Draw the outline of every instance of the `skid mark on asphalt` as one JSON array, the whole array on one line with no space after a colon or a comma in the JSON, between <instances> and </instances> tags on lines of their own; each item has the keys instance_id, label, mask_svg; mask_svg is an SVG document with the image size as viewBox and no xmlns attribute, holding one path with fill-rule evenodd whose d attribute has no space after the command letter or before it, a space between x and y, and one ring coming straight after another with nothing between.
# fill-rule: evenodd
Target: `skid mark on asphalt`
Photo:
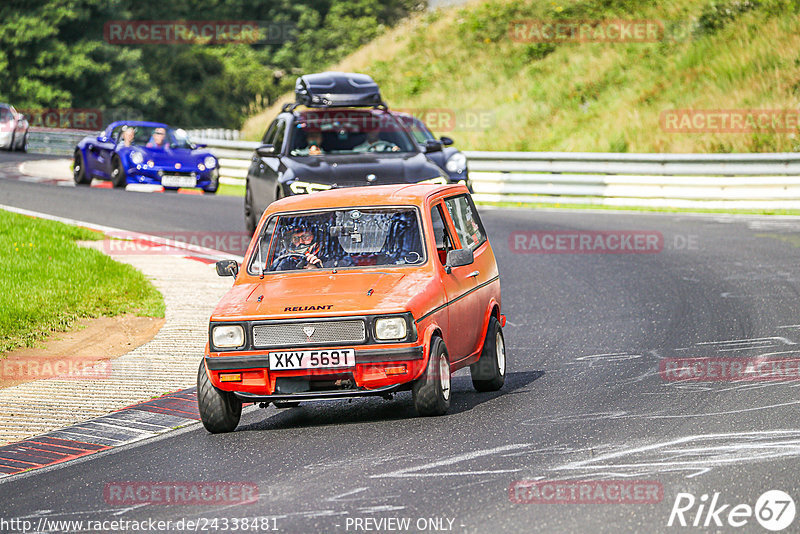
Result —
<instances>
[{"instance_id":1,"label":"skid mark on asphalt","mask_svg":"<svg viewBox=\"0 0 800 534\"><path fill-rule=\"evenodd\" d=\"M522 470L519 468L486 470L482 469L477 469L449 472L429 471L438 467L448 466L477 459L488 456L493 456L506 451L518 450L532 446L530 443L521 443L474 451L458 455L418 466L414 466L376 475L371 475L370 478L404 478L427 477L460 476L495 474L516 472Z\"/></svg>"}]
</instances>

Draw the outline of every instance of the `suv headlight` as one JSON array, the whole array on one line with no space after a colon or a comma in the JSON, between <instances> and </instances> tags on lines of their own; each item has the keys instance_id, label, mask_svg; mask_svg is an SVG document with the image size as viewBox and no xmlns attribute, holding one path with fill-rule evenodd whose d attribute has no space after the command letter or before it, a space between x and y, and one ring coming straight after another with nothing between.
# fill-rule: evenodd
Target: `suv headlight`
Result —
<instances>
[{"instance_id":1,"label":"suv headlight","mask_svg":"<svg viewBox=\"0 0 800 534\"><path fill-rule=\"evenodd\" d=\"M204 164L207 169L214 169L217 163L216 159L212 156L207 156L204 160Z\"/></svg>"},{"instance_id":2,"label":"suv headlight","mask_svg":"<svg viewBox=\"0 0 800 534\"><path fill-rule=\"evenodd\" d=\"M395 340L404 339L407 335L407 326L405 318L401 317L394 317L390 318L380 318L375 321L375 333L376 339L383 340Z\"/></svg>"},{"instance_id":3,"label":"suv headlight","mask_svg":"<svg viewBox=\"0 0 800 534\"><path fill-rule=\"evenodd\" d=\"M466 168L467 164L467 160L465 155L460 152L456 152L448 159L445 165L447 171L459 173L463 172Z\"/></svg>"},{"instance_id":4,"label":"suv headlight","mask_svg":"<svg viewBox=\"0 0 800 534\"><path fill-rule=\"evenodd\" d=\"M130 155L130 158L133 164L140 165L144 161L142 153L137 151L132 151Z\"/></svg>"},{"instance_id":5,"label":"suv headlight","mask_svg":"<svg viewBox=\"0 0 800 534\"><path fill-rule=\"evenodd\" d=\"M316 192L330 189L333 187L331 185L315 183L311 183L297 180L290 184L291 191L295 194L303 194Z\"/></svg>"},{"instance_id":6,"label":"suv headlight","mask_svg":"<svg viewBox=\"0 0 800 534\"><path fill-rule=\"evenodd\" d=\"M244 345L244 331L241 325L219 325L212 328L212 340L214 347L221 348L237 348Z\"/></svg>"},{"instance_id":7,"label":"suv headlight","mask_svg":"<svg viewBox=\"0 0 800 534\"><path fill-rule=\"evenodd\" d=\"M422 181L418 183L425 184L429 184L448 185L448 180L444 177L440 176L438 177Z\"/></svg>"}]
</instances>

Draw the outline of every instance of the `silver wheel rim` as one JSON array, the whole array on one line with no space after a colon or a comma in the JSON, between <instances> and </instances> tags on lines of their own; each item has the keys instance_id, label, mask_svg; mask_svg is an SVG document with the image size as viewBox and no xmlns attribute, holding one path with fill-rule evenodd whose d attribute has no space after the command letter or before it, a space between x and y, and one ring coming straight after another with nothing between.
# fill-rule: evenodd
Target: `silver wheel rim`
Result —
<instances>
[{"instance_id":1,"label":"silver wheel rim","mask_svg":"<svg viewBox=\"0 0 800 534\"><path fill-rule=\"evenodd\" d=\"M80 176L81 165L79 161L76 158L74 166L74 176L76 177Z\"/></svg>"},{"instance_id":2,"label":"silver wheel rim","mask_svg":"<svg viewBox=\"0 0 800 534\"><path fill-rule=\"evenodd\" d=\"M448 400L450 395L450 374L449 365L446 359L443 354L440 357L439 366L439 370L442 393L445 400Z\"/></svg>"},{"instance_id":3,"label":"silver wheel rim","mask_svg":"<svg viewBox=\"0 0 800 534\"><path fill-rule=\"evenodd\" d=\"M504 341L501 333L498 331L496 335L496 355L498 368L500 376L504 376L506 363L505 360L505 356Z\"/></svg>"}]
</instances>

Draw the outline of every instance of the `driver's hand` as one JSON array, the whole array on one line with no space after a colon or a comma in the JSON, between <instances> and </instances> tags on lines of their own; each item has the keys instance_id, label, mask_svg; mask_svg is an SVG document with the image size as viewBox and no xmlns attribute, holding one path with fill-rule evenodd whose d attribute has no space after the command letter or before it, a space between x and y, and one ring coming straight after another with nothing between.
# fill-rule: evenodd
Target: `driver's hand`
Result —
<instances>
[{"instance_id":1,"label":"driver's hand","mask_svg":"<svg viewBox=\"0 0 800 534\"><path fill-rule=\"evenodd\" d=\"M306 253L305 256L308 264L305 268L312 268L312 266L321 267L324 265L321 259L315 255L311 253Z\"/></svg>"},{"instance_id":2,"label":"driver's hand","mask_svg":"<svg viewBox=\"0 0 800 534\"><path fill-rule=\"evenodd\" d=\"M391 151L396 152L400 151L400 147L398 145L394 145L391 149Z\"/></svg>"}]
</instances>

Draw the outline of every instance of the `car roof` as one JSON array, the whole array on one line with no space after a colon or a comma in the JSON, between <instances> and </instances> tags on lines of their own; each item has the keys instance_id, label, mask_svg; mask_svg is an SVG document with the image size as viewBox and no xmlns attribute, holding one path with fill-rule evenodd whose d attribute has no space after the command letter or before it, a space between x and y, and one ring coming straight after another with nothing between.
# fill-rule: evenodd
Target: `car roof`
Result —
<instances>
[{"instance_id":1,"label":"car roof","mask_svg":"<svg viewBox=\"0 0 800 534\"><path fill-rule=\"evenodd\" d=\"M394 185L364 186L334 189L330 190L287 197L271 204L267 211L274 212L293 211L358 206L403 205L422 205L426 199L441 192L468 193L467 187L460 184L443 185L429 184L392 184Z\"/></svg>"}]
</instances>

